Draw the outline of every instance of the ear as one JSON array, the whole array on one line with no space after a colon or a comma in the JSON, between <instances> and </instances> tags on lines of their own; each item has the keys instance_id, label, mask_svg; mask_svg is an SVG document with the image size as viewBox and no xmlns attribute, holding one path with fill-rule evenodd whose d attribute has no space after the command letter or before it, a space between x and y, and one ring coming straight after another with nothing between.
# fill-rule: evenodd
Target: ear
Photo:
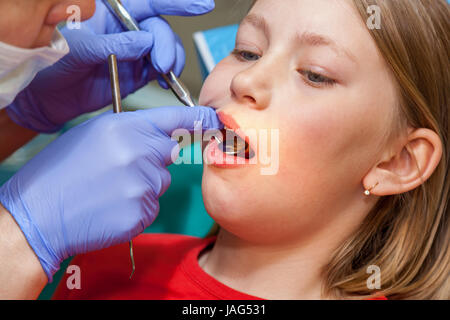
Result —
<instances>
[{"instance_id":1,"label":"ear","mask_svg":"<svg viewBox=\"0 0 450 320\"><path fill-rule=\"evenodd\" d=\"M369 172L363 179L363 183L365 190L375 185L377 186L370 190L371 194L380 196L398 194L404 193L414 189L426 181L432 174L438 165L442 157L442 143L439 136L432 130L424 128L414 129L410 128L408 135L399 143L395 150L388 150L383 157Z\"/></svg>"}]
</instances>

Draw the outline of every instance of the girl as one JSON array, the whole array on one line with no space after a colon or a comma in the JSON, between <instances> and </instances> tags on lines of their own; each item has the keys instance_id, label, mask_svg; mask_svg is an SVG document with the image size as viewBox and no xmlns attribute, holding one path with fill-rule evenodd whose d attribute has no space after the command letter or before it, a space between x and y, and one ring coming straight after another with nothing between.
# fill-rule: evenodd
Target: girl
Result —
<instances>
[{"instance_id":1,"label":"girl","mask_svg":"<svg viewBox=\"0 0 450 320\"><path fill-rule=\"evenodd\" d=\"M65 278L53 298L60 299L330 299L365 299L377 297L392 299L450 299L449 266L449 135L450 131L448 86L450 82L449 59L450 12L446 0L341 0L258 0L240 26L233 53L217 65L203 86L199 104L213 106L226 126L243 134L251 130L268 129L279 134L278 171L271 175L261 175L262 164L220 164L214 156L218 151L214 140L207 145L202 188L207 211L220 227L218 235L201 239L179 235L144 234L135 239L135 258L140 270L130 282L127 244L76 257L71 263L81 269L81 290L68 290ZM250 139L249 143L257 154L258 146ZM275 148L277 140L273 139L268 148Z\"/></svg>"}]
</instances>

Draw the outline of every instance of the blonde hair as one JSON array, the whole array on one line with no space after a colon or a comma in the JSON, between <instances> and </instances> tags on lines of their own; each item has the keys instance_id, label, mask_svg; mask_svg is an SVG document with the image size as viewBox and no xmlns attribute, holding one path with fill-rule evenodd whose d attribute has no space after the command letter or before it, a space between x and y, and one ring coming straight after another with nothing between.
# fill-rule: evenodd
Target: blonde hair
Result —
<instances>
[{"instance_id":1,"label":"blonde hair","mask_svg":"<svg viewBox=\"0 0 450 320\"><path fill-rule=\"evenodd\" d=\"M450 186L449 167L450 150L449 95L450 72L448 54L450 50L450 16L449 7L445 0L352 0L364 21L368 18L367 8L372 5L377 5L381 10L382 24L380 29L369 30L381 54L397 79L400 100L399 107L400 121L398 128L410 127L431 129L440 136L443 146L443 155L440 163L431 177L417 188L402 194L382 197L369 213L356 234L342 244L324 271L326 278L326 292L340 296L371 295L366 283L368 277L367 266L376 265L381 269L381 289L376 293L384 295L391 299L450 299L450 293L449 206L448 208Z\"/></svg>"},{"instance_id":2,"label":"blonde hair","mask_svg":"<svg viewBox=\"0 0 450 320\"><path fill-rule=\"evenodd\" d=\"M380 8L382 23L380 29L368 30L396 79L400 98L397 119L390 138L400 134L408 127L431 129L440 136L443 146L443 157L431 177L417 188L402 194L381 197L366 217L359 229L338 248L323 272L325 283L323 290L325 295L340 298L358 297L363 298L383 295L391 299L450 299L449 205L450 187L449 165L450 153L449 91L450 75L448 54L450 50L450 16L449 7L445 0L353 0L364 22L370 17L366 9L373 4ZM379 266L381 273L381 289L375 291L368 288L367 280L370 275L366 272L371 265ZM208 235L217 233L218 228L216 224Z\"/></svg>"}]
</instances>

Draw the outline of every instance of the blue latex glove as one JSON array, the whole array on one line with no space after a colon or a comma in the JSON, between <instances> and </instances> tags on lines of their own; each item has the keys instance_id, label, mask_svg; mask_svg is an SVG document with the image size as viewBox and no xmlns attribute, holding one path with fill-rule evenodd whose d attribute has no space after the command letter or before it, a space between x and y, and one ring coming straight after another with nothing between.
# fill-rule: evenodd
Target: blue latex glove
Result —
<instances>
[{"instance_id":1,"label":"blue latex glove","mask_svg":"<svg viewBox=\"0 0 450 320\"><path fill-rule=\"evenodd\" d=\"M172 163L171 153L178 155L179 144L169 137L176 128L183 128L193 131L195 121L202 121L203 130L222 128L213 108L205 107L163 107L154 109L116 114L108 112L90 120L70 130L53 142L31 160L17 173L0 188L0 201L15 219L38 258L50 281L64 259L77 254L100 249L128 241L140 233L153 222L159 210L158 198L166 191L170 184L171 178L166 166Z\"/></svg>"},{"instance_id":2,"label":"blue latex glove","mask_svg":"<svg viewBox=\"0 0 450 320\"><path fill-rule=\"evenodd\" d=\"M54 65L40 72L27 88L21 92L7 109L10 118L19 125L35 131L48 133L58 131L64 123L81 114L97 110L112 102L108 66L106 61L111 52L117 55L122 99L151 81L157 79L163 87L168 88L158 73L166 73L172 69L178 77L184 68L185 58L184 49L179 38L171 29L168 23L158 15L163 14L187 16L207 13L214 8L214 0L130 0L122 2L140 24L141 32L125 32L122 26L100 0L96 2L97 7L94 16L81 24L81 30L70 30L65 28L61 31L67 40L70 48L70 53ZM152 62L142 59L150 53Z\"/></svg>"}]
</instances>

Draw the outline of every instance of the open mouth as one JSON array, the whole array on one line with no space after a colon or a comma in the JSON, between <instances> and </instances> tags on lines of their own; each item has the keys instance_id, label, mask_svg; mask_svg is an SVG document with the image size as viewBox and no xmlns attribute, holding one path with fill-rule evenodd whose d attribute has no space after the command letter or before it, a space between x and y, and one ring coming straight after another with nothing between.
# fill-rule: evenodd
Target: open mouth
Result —
<instances>
[{"instance_id":1,"label":"open mouth","mask_svg":"<svg viewBox=\"0 0 450 320\"><path fill-rule=\"evenodd\" d=\"M221 151L226 154L247 159L254 157L255 153L250 146L250 144L245 140L233 131L225 127L225 128L221 130L222 137L221 142L218 146Z\"/></svg>"}]
</instances>

